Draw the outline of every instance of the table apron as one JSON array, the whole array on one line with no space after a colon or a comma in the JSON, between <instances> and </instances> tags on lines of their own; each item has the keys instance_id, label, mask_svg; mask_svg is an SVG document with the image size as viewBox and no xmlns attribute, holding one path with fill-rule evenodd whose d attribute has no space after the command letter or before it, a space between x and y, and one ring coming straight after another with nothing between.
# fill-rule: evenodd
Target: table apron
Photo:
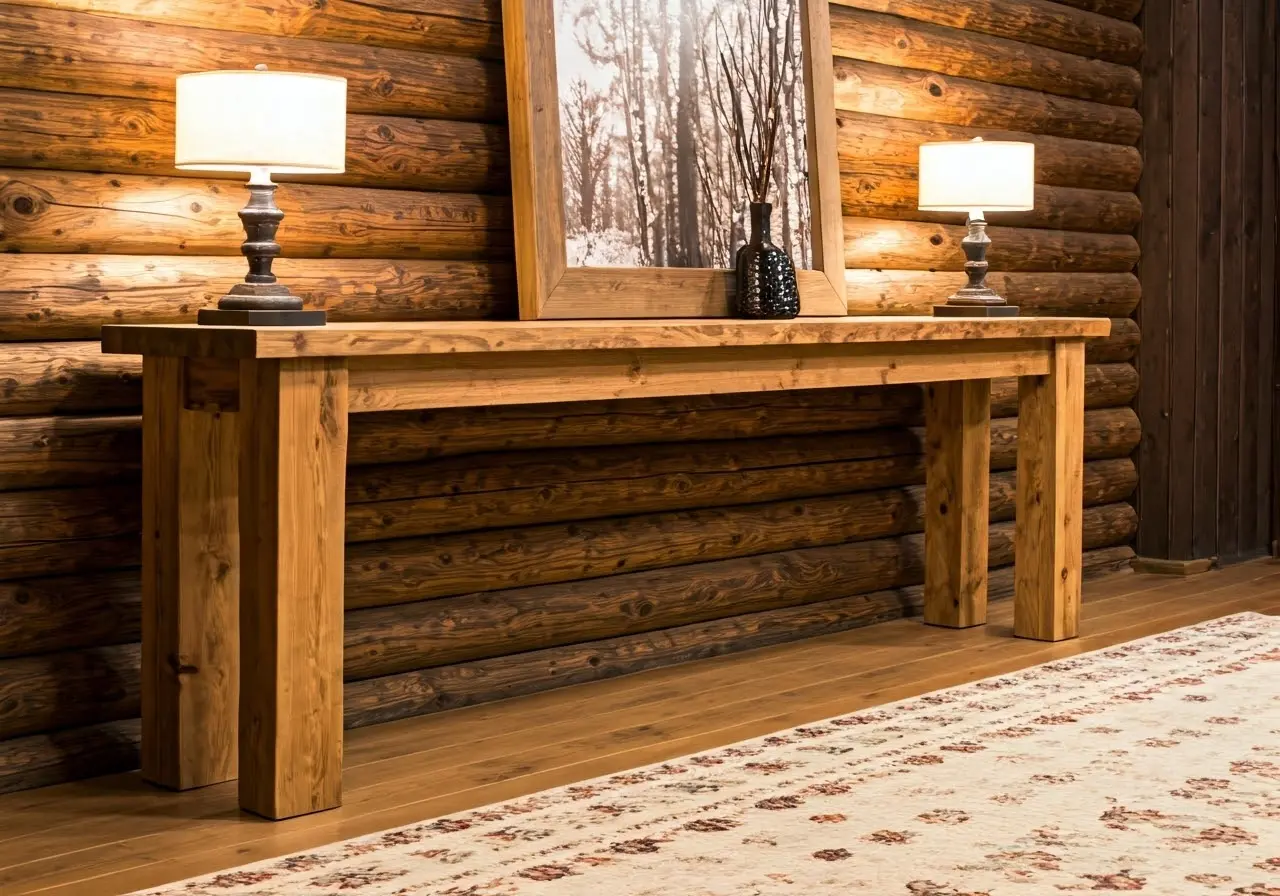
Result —
<instances>
[{"instance_id":1,"label":"table apron","mask_svg":"<svg viewBox=\"0 0 1280 896\"><path fill-rule=\"evenodd\" d=\"M1038 375L1049 372L1053 339L1012 339L1008 340L831 345L781 345L696 349L619 350L364 357L348 358L351 413L361 412L710 394L884 385Z\"/></svg>"}]
</instances>

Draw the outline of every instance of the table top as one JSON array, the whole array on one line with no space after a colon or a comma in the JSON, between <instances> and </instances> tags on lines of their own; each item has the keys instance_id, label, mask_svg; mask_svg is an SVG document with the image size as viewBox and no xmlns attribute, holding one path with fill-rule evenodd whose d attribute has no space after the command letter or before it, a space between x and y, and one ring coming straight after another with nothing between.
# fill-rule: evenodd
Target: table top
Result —
<instances>
[{"instance_id":1,"label":"table top","mask_svg":"<svg viewBox=\"0 0 1280 896\"><path fill-rule=\"evenodd\" d=\"M222 327L193 325L110 325L103 327L103 351L107 353L220 358L282 358L544 351L583 351L702 348L783 345L832 345L932 341L1087 338L1104 337L1111 331L1107 318L1029 317L1003 318L936 318L924 316L857 316L764 320L704 319L333 323L323 327Z\"/></svg>"}]
</instances>

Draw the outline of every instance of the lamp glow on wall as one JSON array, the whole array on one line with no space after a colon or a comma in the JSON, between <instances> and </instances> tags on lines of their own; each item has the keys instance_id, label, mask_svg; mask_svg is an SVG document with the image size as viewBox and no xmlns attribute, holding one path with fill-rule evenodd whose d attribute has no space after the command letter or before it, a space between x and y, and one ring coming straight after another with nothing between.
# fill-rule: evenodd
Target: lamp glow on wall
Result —
<instances>
[{"instance_id":1,"label":"lamp glow on wall","mask_svg":"<svg viewBox=\"0 0 1280 896\"><path fill-rule=\"evenodd\" d=\"M176 81L175 167L184 170L248 172L249 204L238 213L247 234L241 250L248 260L249 274L220 299L217 309L201 309L197 322L212 325L293 326L324 325L325 311L303 310L302 300L277 280L270 268L281 249L274 236L284 216L275 203L271 174L336 174L345 171L347 79L324 75L268 71L264 64L252 70L216 71L182 75Z\"/></svg>"},{"instance_id":2,"label":"lamp glow on wall","mask_svg":"<svg viewBox=\"0 0 1280 896\"><path fill-rule=\"evenodd\" d=\"M933 309L936 316L1017 316L1018 310L985 283L988 270L986 254L991 241L986 232L985 212L1025 211L1034 209L1034 144L1008 141L986 141L976 138L971 141L924 143L919 148L919 210L968 213L968 232L961 244L966 257L965 268L969 283Z\"/></svg>"}]
</instances>

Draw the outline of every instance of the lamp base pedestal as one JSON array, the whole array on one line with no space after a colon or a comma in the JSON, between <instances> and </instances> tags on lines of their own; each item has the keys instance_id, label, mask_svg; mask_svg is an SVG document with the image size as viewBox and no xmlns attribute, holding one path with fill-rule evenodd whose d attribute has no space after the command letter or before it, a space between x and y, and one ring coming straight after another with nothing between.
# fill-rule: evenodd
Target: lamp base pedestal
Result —
<instances>
[{"instance_id":1,"label":"lamp base pedestal","mask_svg":"<svg viewBox=\"0 0 1280 896\"><path fill-rule=\"evenodd\" d=\"M950 304L934 305L933 316L938 317L961 317L1000 318L1019 317L1019 307L1005 304L971 305Z\"/></svg>"},{"instance_id":2,"label":"lamp base pedestal","mask_svg":"<svg viewBox=\"0 0 1280 896\"><path fill-rule=\"evenodd\" d=\"M322 310L274 310L207 308L198 311L197 324L205 326L247 326L251 327L268 326L291 327L314 326L325 326L327 322L327 313Z\"/></svg>"}]
</instances>

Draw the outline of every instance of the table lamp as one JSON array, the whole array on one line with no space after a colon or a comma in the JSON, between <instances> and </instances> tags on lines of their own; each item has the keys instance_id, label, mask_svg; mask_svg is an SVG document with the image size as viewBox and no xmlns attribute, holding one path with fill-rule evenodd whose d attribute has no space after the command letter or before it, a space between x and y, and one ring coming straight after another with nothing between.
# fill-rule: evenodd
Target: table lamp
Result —
<instances>
[{"instance_id":1,"label":"table lamp","mask_svg":"<svg viewBox=\"0 0 1280 896\"><path fill-rule=\"evenodd\" d=\"M238 213L247 234L240 251L248 260L249 275L219 300L217 308L198 311L199 325L292 326L325 325L327 315L321 310L303 310L303 301L277 280L270 269L281 248L274 238L284 215L274 203L272 173L342 173L345 168L346 128L346 78L321 75L270 71L262 64L251 70L214 71L178 76L176 86L175 166L182 170L248 172L249 204Z\"/></svg>"},{"instance_id":2,"label":"table lamp","mask_svg":"<svg viewBox=\"0 0 1280 896\"><path fill-rule=\"evenodd\" d=\"M1007 304L1004 298L986 284L988 265L986 254L991 241L986 232L985 211L1026 211L1034 208L1034 144L1023 142L975 140L969 141L926 143L919 147L919 210L968 213L968 232L961 244L966 257L965 268L969 283L947 299L946 304L934 306L934 316L965 317L1009 317L1018 315L1018 308Z\"/></svg>"}]
</instances>

